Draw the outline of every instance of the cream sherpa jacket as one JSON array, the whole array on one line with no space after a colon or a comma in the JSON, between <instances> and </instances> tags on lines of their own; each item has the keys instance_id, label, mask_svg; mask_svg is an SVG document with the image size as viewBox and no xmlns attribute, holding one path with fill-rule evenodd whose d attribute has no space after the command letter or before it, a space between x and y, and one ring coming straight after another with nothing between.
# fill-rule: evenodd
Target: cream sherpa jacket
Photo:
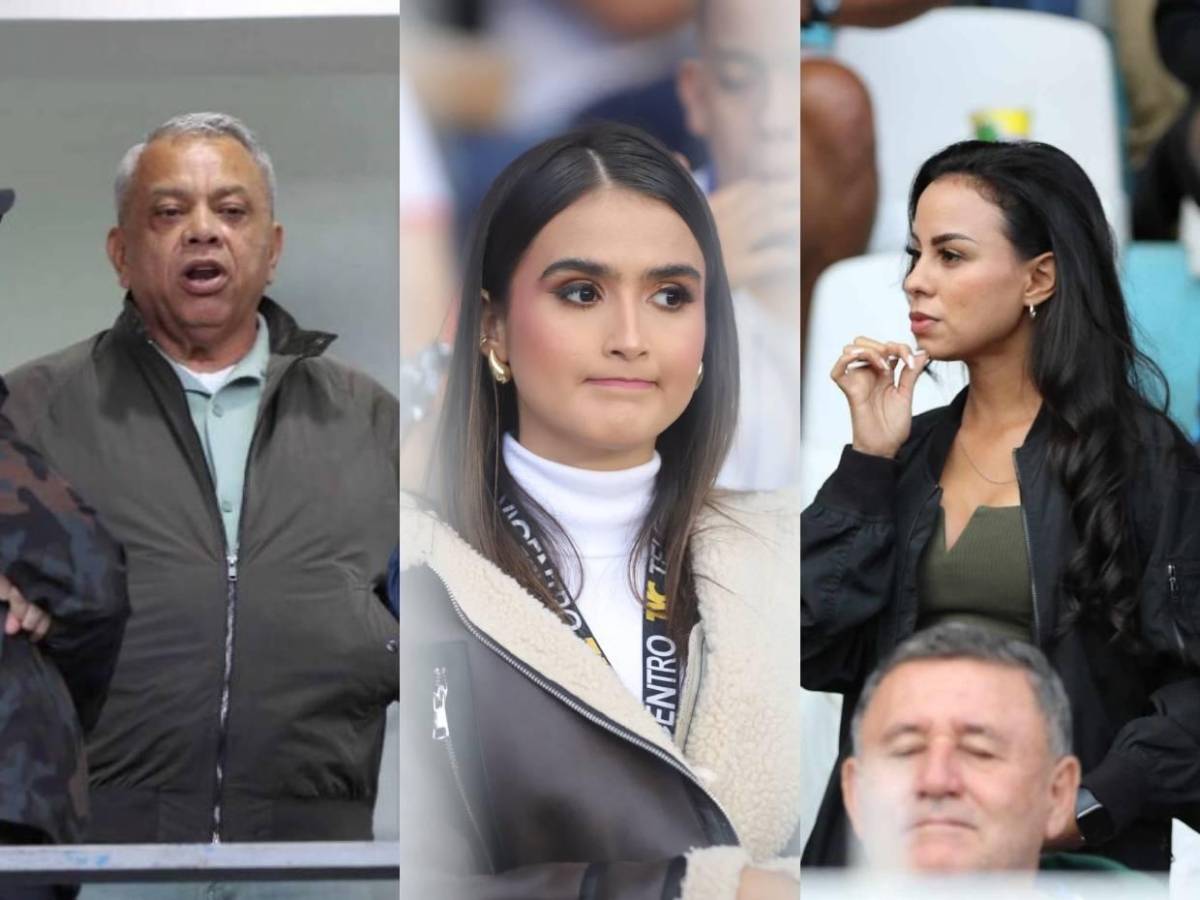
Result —
<instances>
[{"instance_id":1,"label":"cream sherpa jacket","mask_svg":"<svg viewBox=\"0 0 1200 900\"><path fill-rule=\"evenodd\" d=\"M714 799L736 831L739 846L686 846L687 869L682 884L682 900L733 900L743 866L755 864L799 874L796 841L801 807L800 782L799 507L793 495L784 492L765 494L718 494L714 508L705 511L692 540L692 558L702 620L689 645L689 663L675 741L663 730L600 657L590 651L560 620L504 573L473 550L455 532L408 497L402 501L400 552L401 571L427 565L438 578L472 631L638 739L667 755Z\"/></svg>"}]
</instances>

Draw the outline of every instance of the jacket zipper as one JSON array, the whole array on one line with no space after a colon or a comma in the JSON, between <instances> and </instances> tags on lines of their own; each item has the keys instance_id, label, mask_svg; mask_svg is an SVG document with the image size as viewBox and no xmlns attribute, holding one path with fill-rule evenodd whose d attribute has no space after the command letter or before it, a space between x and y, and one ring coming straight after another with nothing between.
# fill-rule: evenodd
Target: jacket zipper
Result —
<instances>
[{"instance_id":1,"label":"jacket zipper","mask_svg":"<svg viewBox=\"0 0 1200 900\"><path fill-rule=\"evenodd\" d=\"M908 553L903 553L901 557L899 576L897 582L899 590L904 590L907 576L908 562ZM897 646L907 635L903 633L908 626L897 613L893 646ZM915 532L921 516L917 515L910 526L906 547L912 547ZM929 493L922 504L922 509L934 499L940 490L940 485L935 484L933 488ZM913 609L913 615L914 623L919 614L919 609Z\"/></svg>"},{"instance_id":2,"label":"jacket zipper","mask_svg":"<svg viewBox=\"0 0 1200 900\"><path fill-rule=\"evenodd\" d=\"M628 729L600 715L569 693L555 686L531 668L512 655L478 628L466 617L453 592L439 573L437 576L445 588L456 615L471 634L508 664L539 687L597 726L649 753L668 765L695 786L720 814L722 820L721 824L735 844L741 844L731 819L719 802L687 767L681 764L670 754Z\"/></svg>"},{"instance_id":3,"label":"jacket zipper","mask_svg":"<svg viewBox=\"0 0 1200 900\"><path fill-rule=\"evenodd\" d=\"M1029 534L1029 528L1025 506L1023 502L1021 479L1016 450L1012 451L1014 471L1017 481L1024 538L1028 562L1032 601L1033 623L1033 642L1036 647L1042 647L1041 625L1034 568L1034 562Z\"/></svg>"},{"instance_id":4,"label":"jacket zipper","mask_svg":"<svg viewBox=\"0 0 1200 900\"><path fill-rule=\"evenodd\" d=\"M1167 563L1166 569L1167 573L1171 611L1169 618L1172 624L1172 630L1182 657L1186 660L1187 654L1185 643L1181 634L1175 613L1179 606L1179 598L1178 585L1174 563Z\"/></svg>"},{"instance_id":5,"label":"jacket zipper","mask_svg":"<svg viewBox=\"0 0 1200 900\"><path fill-rule=\"evenodd\" d=\"M233 658L233 643L237 593L238 565L238 556L235 551L226 555L226 613L222 686L219 713L217 755L215 775L215 789L212 819L212 843L219 843L223 809L222 798L229 715L231 677Z\"/></svg>"},{"instance_id":6,"label":"jacket zipper","mask_svg":"<svg viewBox=\"0 0 1200 900\"><path fill-rule=\"evenodd\" d=\"M445 746L450 768L456 788L490 871L495 872L495 867L486 841L468 798L450 731L447 709L448 686L445 667L435 667L434 672L433 711L434 715L433 740L441 743Z\"/></svg>"},{"instance_id":7,"label":"jacket zipper","mask_svg":"<svg viewBox=\"0 0 1200 900\"><path fill-rule=\"evenodd\" d=\"M224 774L228 741L228 722L230 705L234 634L236 615L239 550L230 550L224 537L225 533L214 481L212 498L217 510L217 521L226 554L226 613L223 666L217 741L217 756L215 768L215 789L213 803L211 843L221 843ZM247 488L249 483L250 463L259 438L265 405L274 395L268 396L266 378L264 374L263 386L250 443L248 447L243 472L243 482L238 524L238 546L240 550L242 526L245 520ZM276 379L277 386L291 364Z\"/></svg>"}]
</instances>

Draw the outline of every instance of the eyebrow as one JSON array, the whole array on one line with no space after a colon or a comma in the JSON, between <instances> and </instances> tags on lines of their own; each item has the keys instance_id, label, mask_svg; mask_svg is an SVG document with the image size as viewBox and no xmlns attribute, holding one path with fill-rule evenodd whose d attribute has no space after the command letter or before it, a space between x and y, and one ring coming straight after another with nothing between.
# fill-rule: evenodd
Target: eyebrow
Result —
<instances>
[{"instance_id":1,"label":"eyebrow","mask_svg":"<svg viewBox=\"0 0 1200 900\"><path fill-rule=\"evenodd\" d=\"M979 243L964 233L951 232L935 236L931 241L932 246L936 246L954 240L964 240L973 243ZM915 244L919 245L920 241L914 233L910 232L910 241Z\"/></svg>"},{"instance_id":2,"label":"eyebrow","mask_svg":"<svg viewBox=\"0 0 1200 900\"><path fill-rule=\"evenodd\" d=\"M881 741L886 743L899 737L911 734L920 736L924 736L925 730L914 724L910 723L900 723L885 730L881 737Z\"/></svg>"},{"instance_id":3,"label":"eyebrow","mask_svg":"<svg viewBox=\"0 0 1200 900\"><path fill-rule=\"evenodd\" d=\"M183 188L165 187L156 187L151 189L151 198L156 199L166 197L184 199L191 197L191 192ZM249 198L249 192L245 187L238 185L228 185L217 188L209 196L213 199L221 199L228 196L237 194Z\"/></svg>"},{"instance_id":4,"label":"eyebrow","mask_svg":"<svg viewBox=\"0 0 1200 900\"><path fill-rule=\"evenodd\" d=\"M615 270L606 264L591 260L573 257L557 260L544 269L540 277L544 279L557 272L564 271L578 272L596 278L608 278L616 276ZM650 268L644 271L643 276L644 280L659 280L671 278L690 277L698 281L702 280L701 273L693 265L682 263L675 263Z\"/></svg>"}]
</instances>

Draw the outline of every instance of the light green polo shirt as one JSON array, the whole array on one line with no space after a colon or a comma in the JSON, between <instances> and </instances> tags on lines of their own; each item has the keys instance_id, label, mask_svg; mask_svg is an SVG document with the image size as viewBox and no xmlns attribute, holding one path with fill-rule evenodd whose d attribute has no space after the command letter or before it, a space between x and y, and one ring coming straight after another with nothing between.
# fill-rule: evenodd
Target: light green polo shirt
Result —
<instances>
[{"instance_id":1,"label":"light green polo shirt","mask_svg":"<svg viewBox=\"0 0 1200 900\"><path fill-rule=\"evenodd\" d=\"M200 377L173 359L167 358L179 377L184 390L192 420L200 440L214 485L225 532L227 551L236 556L246 467L270 355L268 327L264 316L258 315L256 341L248 354L229 369L227 375L214 386L206 386L203 379L212 381L207 372Z\"/></svg>"}]
</instances>

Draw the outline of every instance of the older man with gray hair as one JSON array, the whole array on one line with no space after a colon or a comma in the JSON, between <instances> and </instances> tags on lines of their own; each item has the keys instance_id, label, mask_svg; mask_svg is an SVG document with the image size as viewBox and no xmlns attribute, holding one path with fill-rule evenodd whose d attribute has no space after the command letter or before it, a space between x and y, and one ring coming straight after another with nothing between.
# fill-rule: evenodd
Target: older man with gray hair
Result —
<instances>
[{"instance_id":1,"label":"older man with gray hair","mask_svg":"<svg viewBox=\"0 0 1200 900\"><path fill-rule=\"evenodd\" d=\"M386 706L398 693L395 622L376 594L398 531L397 400L366 376L322 355L335 336L304 330L264 292L280 259L284 232L274 217L275 177L270 158L245 125L227 114L195 113L170 119L124 155L115 184L117 223L108 234L107 250L126 300L112 328L18 369L7 377L11 393L5 412L34 446L86 497L127 550L131 618L106 706L89 742L92 800L89 842L170 842L370 839Z\"/></svg>"},{"instance_id":2,"label":"older man with gray hair","mask_svg":"<svg viewBox=\"0 0 1200 900\"><path fill-rule=\"evenodd\" d=\"M1081 763L1071 752L1071 713L1064 687L1040 651L1031 645L976 627L954 622L919 632L898 647L866 682L852 721L853 755L844 762L841 774L844 800L852 824L872 866L923 871L1037 870L1044 845L1075 815Z\"/></svg>"}]
</instances>

